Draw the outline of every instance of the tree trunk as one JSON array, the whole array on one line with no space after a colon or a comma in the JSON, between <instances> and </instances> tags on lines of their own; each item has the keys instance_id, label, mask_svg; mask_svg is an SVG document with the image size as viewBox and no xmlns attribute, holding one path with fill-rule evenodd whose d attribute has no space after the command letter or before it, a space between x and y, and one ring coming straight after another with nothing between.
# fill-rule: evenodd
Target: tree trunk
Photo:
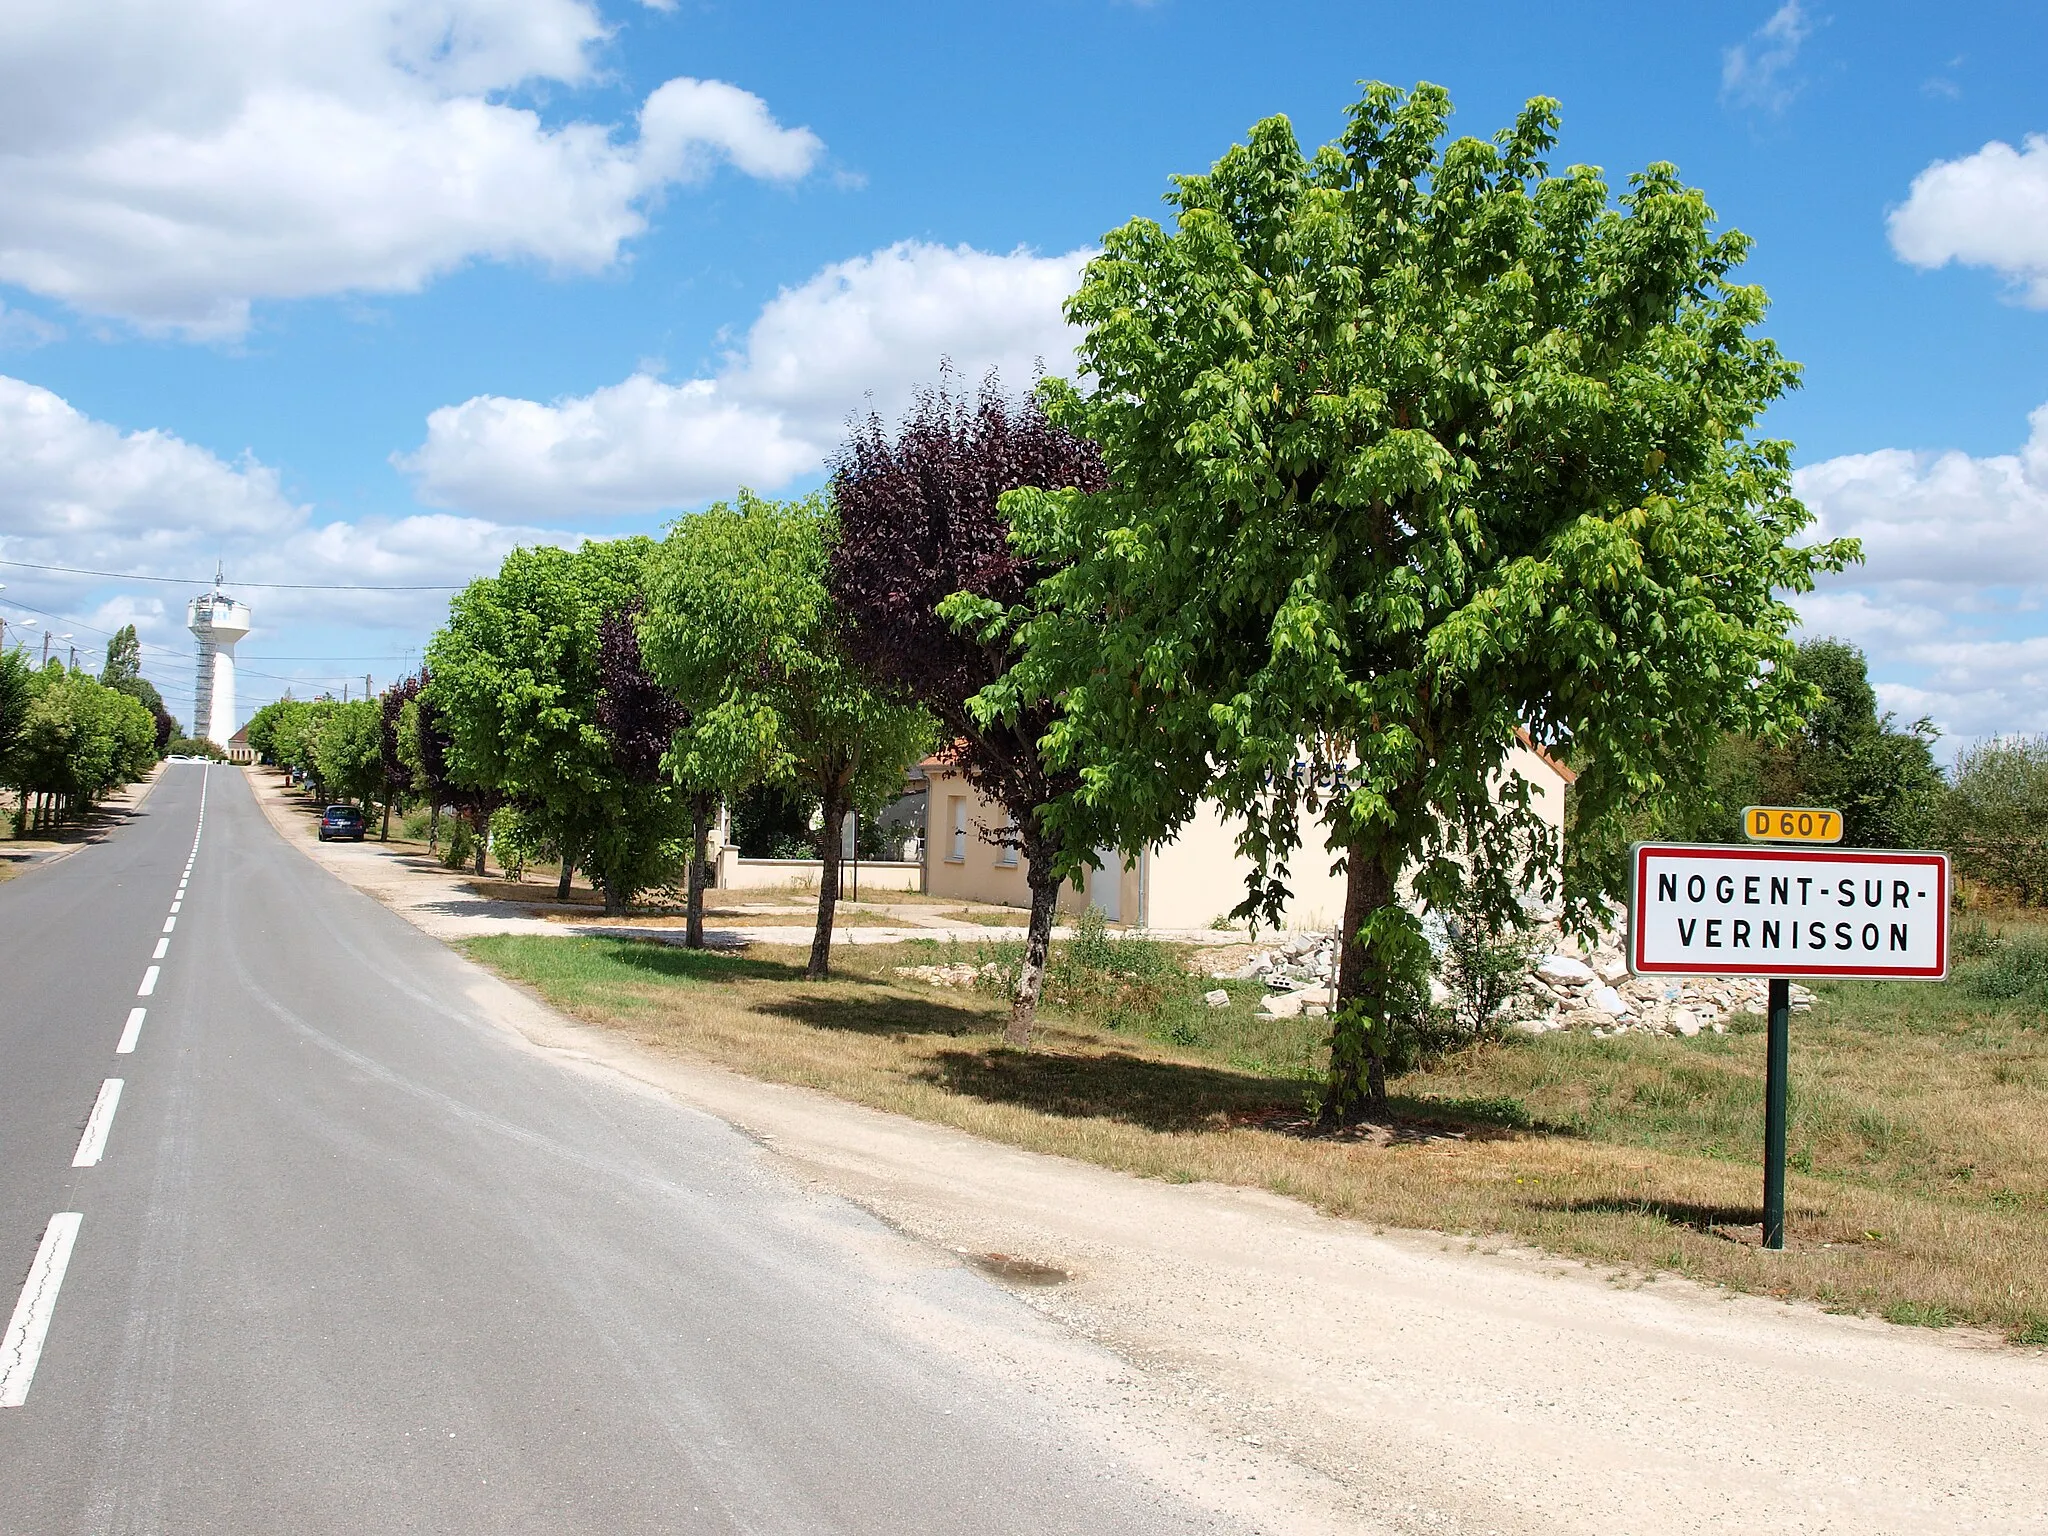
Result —
<instances>
[{"instance_id":1,"label":"tree trunk","mask_svg":"<svg viewBox=\"0 0 2048 1536\"><path fill-rule=\"evenodd\" d=\"M487 874L487 863L489 819L485 816L475 827L475 849L474 872L477 877L482 878Z\"/></svg>"},{"instance_id":2,"label":"tree trunk","mask_svg":"<svg viewBox=\"0 0 2048 1536\"><path fill-rule=\"evenodd\" d=\"M1387 1106L1386 1067L1386 1032L1389 1022L1383 974L1363 934L1370 919L1395 901L1394 879L1383 865L1379 846L1361 839L1347 848L1347 892L1340 942L1337 988L1333 1006L1330 1069L1320 1121L1328 1127L1358 1123L1368 1111L1383 1114Z\"/></svg>"},{"instance_id":3,"label":"tree trunk","mask_svg":"<svg viewBox=\"0 0 2048 1536\"><path fill-rule=\"evenodd\" d=\"M709 791L700 790L692 795L692 854L689 866L685 948L703 949L703 915L710 814L713 797Z\"/></svg>"},{"instance_id":4,"label":"tree trunk","mask_svg":"<svg viewBox=\"0 0 2048 1536\"><path fill-rule=\"evenodd\" d=\"M562 855L561 865L556 894L557 901L566 903L570 897L575 864L574 857L565 850Z\"/></svg>"},{"instance_id":5,"label":"tree trunk","mask_svg":"<svg viewBox=\"0 0 2048 1536\"><path fill-rule=\"evenodd\" d=\"M609 917L623 917L629 913L630 905L617 883L609 878L604 878L602 882L604 903L603 908L605 915Z\"/></svg>"},{"instance_id":6,"label":"tree trunk","mask_svg":"<svg viewBox=\"0 0 2048 1536\"><path fill-rule=\"evenodd\" d=\"M438 835L440 815L440 807L437 800L430 808L429 831L429 851L431 855L438 855Z\"/></svg>"},{"instance_id":7,"label":"tree trunk","mask_svg":"<svg viewBox=\"0 0 2048 1536\"><path fill-rule=\"evenodd\" d=\"M823 825L821 831L821 877L816 926L812 948L805 974L806 980L822 980L828 978L830 948L836 905L839 894L842 835L847 808L846 775L842 774L827 790L823 798Z\"/></svg>"},{"instance_id":8,"label":"tree trunk","mask_svg":"<svg viewBox=\"0 0 2048 1536\"><path fill-rule=\"evenodd\" d=\"M1005 1044L1021 1050L1029 1047L1036 1009L1040 1001L1055 918L1060 882L1052 872L1050 850L1027 850L1027 880L1031 893L1031 907L1020 971L1005 1034Z\"/></svg>"},{"instance_id":9,"label":"tree trunk","mask_svg":"<svg viewBox=\"0 0 2048 1536\"><path fill-rule=\"evenodd\" d=\"M392 796L388 791L384 806L380 841L389 843L389 836L390 823L392 812Z\"/></svg>"}]
</instances>

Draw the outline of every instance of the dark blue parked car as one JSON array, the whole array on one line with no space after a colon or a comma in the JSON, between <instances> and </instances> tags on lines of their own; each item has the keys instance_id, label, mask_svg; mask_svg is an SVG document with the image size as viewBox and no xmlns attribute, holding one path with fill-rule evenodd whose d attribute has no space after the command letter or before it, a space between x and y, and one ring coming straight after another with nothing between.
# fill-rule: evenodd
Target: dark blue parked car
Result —
<instances>
[{"instance_id":1,"label":"dark blue parked car","mask_svg":"<svg viewBox=\"0 0 2048 1536\"><path fill-rule=\"evenodd\" d=\"M357 807L337 804L326 807L318 832L319 840L344 839L363 841L366 834L366 822L362 811Z\"/></svg>"}]
</instances>

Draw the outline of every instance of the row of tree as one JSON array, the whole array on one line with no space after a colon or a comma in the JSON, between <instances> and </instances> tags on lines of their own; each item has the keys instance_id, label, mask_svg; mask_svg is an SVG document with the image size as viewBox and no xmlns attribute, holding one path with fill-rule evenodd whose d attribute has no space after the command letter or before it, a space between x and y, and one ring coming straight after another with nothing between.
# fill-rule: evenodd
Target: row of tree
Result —
<instances>
[{"instance_id":1,"label":"row of tree","mask_svg":"<svg viewBox=\"0 0 2048 1536\"><path fill-rule=\"evenodd\" d=\"M1651 165L1617 198L1590 168L1549 173L1556 104L1539 98L1494 139L1446 139L1446 94L1371 86L1336 143L1306 155L1283 118L1259 123L1206 174L1175 179L1173 227L1140 218L1109 234L1066 310L1080 334L1078 382L1047 381L1029 404L929 393L895 432L871 418L839 454L828 497L776 504L748 496L677 523L666 539L520 552L456 600L421 694L446 712L450 775L532 806L618 900L661 872L709 796L761 781L808 786L822 807L825 883L811 971L826 971L839 817L937 739L1007 816L1034 898L1011 1038L1027 1039L1057 891L1109 846L1131 850L1174 835L1206 797L1239 822L1252 873L1240 913L1277 917L1298 858L1341 864L1348 882L1325 1114L1347 1120L1383 1095L1392 1034L1426 992L1429 953L1417 905L1511 921L1530 887L1548 888L1582 926L1613 887L1605 861L1553 848L1506 763L1521 730L1575 762L1580 818L1602 826L1668 809L1730 736L1781 749L1820 698L1793 666L1789 597L1856 556L1854 544L1798 545L1810 516L1791 495L1788 445L1759 435L1761 414L1798 376L1760 331L1765 296L1734 278L1748 248L1667 165Z\"/></svg>"},{"instance_id":2,"label":"row of tree","mask_svg":"<svg viewBox=\"0 0 2048 1536\"><path fill-rule=\"evenodd\" d=\"M53 659L38 669L20 649L0 653L0 785L18 792L15 825L20 834L83 813L110 792L145 775L178 738L178 723L169 715L154 687L140 676L140 646L133 626L127 626L111 639L105 666L98 678Z\"/></svg>"}]
</instances>

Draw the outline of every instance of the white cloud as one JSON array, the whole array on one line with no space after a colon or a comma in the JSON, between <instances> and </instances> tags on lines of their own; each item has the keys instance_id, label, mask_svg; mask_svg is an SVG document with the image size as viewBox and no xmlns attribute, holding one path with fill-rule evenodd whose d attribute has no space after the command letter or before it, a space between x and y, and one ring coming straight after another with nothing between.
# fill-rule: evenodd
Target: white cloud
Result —
<instances>
[{"instance_id":1,"label":"white cloud","mask_svg":"<svg viewBox=\"0 0 2048 1536\"><path fill-rule=\"evenodd\" d=\"M191 335L235 335L247 325L251 301L348 292L406 292L471 259L530 260L563 272L602 269L646 226L645 206L666 186L700 179L725 162L750 175L787 181L808 174L823 148L809 129L781 127L761 100L724 82L675 79L655 90L640 112L637 137L588 120L551 123L507 94L596 83L595 49L608 36L591 0L325 0L321 5L277 5L264 0L101 0L17 0L0 14L0 279L81 308Z\"/></svg>"},{"instance_id":2,"label":"white cloud","mask_svg":"<svg viewBox=\"0 0 2048 1536\"><path fill-rule=\"evenodd\" d=\"M1889 235L1895 254L1912 265L1932 270L1951 262L1992 268L2011 282L2023 303L2048 309L2048 136L2029 135L2020 150L1994 140L1972 155L1931 165L1914 179L1907 200L1888 216Z\"/></svg>"},{"instance_id":3,"label":"white cloud","mask_svg":"<svg viewBox=\"0 0 2048 1536\"><path fill-rule=\"evenodd\" d=\"M1910 719L1929 714L1954 744L1998 732L2048 730L2048 633L2041 633L2048 604L2048 404L2031 413L2029 439L2015 454L1986 456L1889 450L1838 457L1797 471L1795 489L1817 515L1822 537L1853 536L1863 541L1867 562L1830 579L1800 604L1807 632L1840 635L1866 647L1884 703Z\"/></svg>"},{"instance_id":4,"label":"white cloud","mask_svg":"<svg viewBox=\"0 0 2048 1536\"><path fill-rule=\"evenodd\" d=\"M431 413L423 446L397 462L415 477L423 500L488 516L528 518L674 509L728 494L740 483L768 491L821 468L851 416L871 408L893 417L918 385L934 381L943 357L970 383L994 366L1013 389L1027 387L1036 369L1071 371L1074 339L1060 308L1077 285L1086 250L1052 257L905 242L829 267L770 301L715 375L672 384L646 371L592 393L546 403L484 395Z\"/></svg>"},{"instance_id":5,"label":"white cloud","mask_svg":"<svg viewBox=\"0 0 2048 1536\"><path fill-rule=\"evenodd\" d=\"M1801 46L1812 31L1799 0L1787 0L1744 42L1723 51L1722 100L1775 112L1783 110L1798 92L1798 83L1788 78Z\"/></svg>"},{"instance_id":6,"label":"white cloud","mask_svg":"<svg viewBox=\"0 0 2048 1536\"><path fill-rule=\"evenodd\" d=\"M515 545L569 541L567 534L441 513L324 523L286 494L275 471L248 456L232 462L167 432L127 431L87 416L47 389L0 375L0 560L203 579L220 559L235 582L385 584L460 583L495 567ZM33 646L43 628L73 632L82 654L99 654L107 631L133 621L152 648L152 675L170 698L189 687L189 662L191 643L183 628L186 592L174 586L127 586L84 577L0 565L0 611L13 641L25 626ZM418 642L445 615L446 592L368 593L244 590L259 624L251 646L262 647L280 634L321 630L376 634L378 651Z\"/></svg>"}]
</instances>

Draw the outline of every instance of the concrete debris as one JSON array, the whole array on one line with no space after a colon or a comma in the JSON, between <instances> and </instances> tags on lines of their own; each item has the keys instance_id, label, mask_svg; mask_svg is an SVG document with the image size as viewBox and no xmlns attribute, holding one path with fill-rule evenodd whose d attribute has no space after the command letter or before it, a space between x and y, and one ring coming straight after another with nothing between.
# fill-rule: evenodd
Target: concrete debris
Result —
<instances>
[{"instance_id":1,"label":"concrete debris","mask_svg":"<svg viewBox=\"0 0 2048 1536\"><path fill-rule=\"evenodd\" d=\"M1537 975L1547 982L1560 987L1581 987L1593 984L1598 979L1593 969L1581 961L1566 955L1554 953L1544 957L1537 966Z\"/></svg>"},{"instance_id":2,"label":"concrete debris","mask_svg":"<svg viewBox=\"0 0 2048 1536\"><path fill-rule=\"evenodd\" d=\"M1538 930L1533 964L1501 1015L1509 1026L1537 1034L1565 1028L1600 1032L1603 1038L1622 1033L1652 1033L1688 1037L1726 1033L1730 1021L1742 1015L1761 1015L1766 1008L1767 984L1764 980L1630 975L1618 926L1587 944L1551 926ZM1334 1005L1336 938L1326 932L1290 934L1269 949L1259 950L1235 970L1211 973L1218 980L1262 981L1269 991L1258 1007L1263 1017L1323 1017ZM1432 977L1430 993L1433 1006L1451 1007L1456 997L1442 978ZM1794 983L1790 991L1795 1013L1811 1009L1812 992Z\"/></svg>"},{"instance_id":3,"label":"concrete debris","mask_svg":"<svg viewBox=\"0 0 2048 1536\"><path fill-rule=\"evenodd\" d=\"M978 967L969 963L893 967L893 973L924 981L933 986L951 988L972 988L983 978L999 978L1002 974L1002 967L993 961Z\"/></svg>"},{"instance_id":4,"label":"concrete debris","mask_svg":"<svg viewBox=\"0 0 2048 1536\"><path fill-rule=\"evenodd\" d=\"M1211 1008L1223 1008L1230 1005L1230 995L1225 989L1217 988L1206 992L1203 996L1203 1001Z\"/></svg>"}]
</instances>

